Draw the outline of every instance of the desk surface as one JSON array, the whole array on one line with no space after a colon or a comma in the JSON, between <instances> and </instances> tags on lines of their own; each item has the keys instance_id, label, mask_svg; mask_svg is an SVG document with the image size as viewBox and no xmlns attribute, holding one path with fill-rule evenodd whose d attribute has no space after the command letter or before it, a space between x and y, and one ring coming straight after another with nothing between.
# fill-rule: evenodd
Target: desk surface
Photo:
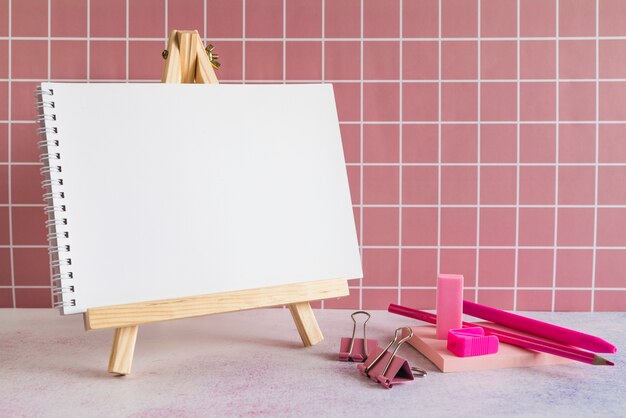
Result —
<instances>
[{"instance_id":1,"label":"desk surface","mask_svg":"<svg viewBox=\"0 0 626 418\"><path fill-rule=\"evenodd\" d=\"M140 326L132 375L114 378L106 372L112 330L83 332L82 316L61 317L53 310L6 310L0 310L0 417L23 416L260 416L477 416L623 416L626 409L626 313L529 313L530 316L601 336L618 346L620 352L609 356L617 366L606 367L575 364L461 373L442 374L427 360L407 346L399 352L414 365L427 369L428 377L387 390L360 376L355 364L336 361L340 337L352 334L350 311L335 310L315 311L327 340L314 347L303 348L288 311L281 309L256 310ZM372 311L367 335L386 345L397 327L419 323L381 311Z\"/></svg>"}]
</instances>

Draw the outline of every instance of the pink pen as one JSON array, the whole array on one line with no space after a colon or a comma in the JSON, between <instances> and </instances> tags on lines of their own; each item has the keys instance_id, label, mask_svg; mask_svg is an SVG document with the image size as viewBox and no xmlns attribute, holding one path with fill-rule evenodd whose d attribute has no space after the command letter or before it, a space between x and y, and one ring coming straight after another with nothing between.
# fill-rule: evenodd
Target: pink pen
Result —
<instances>
[{"instance_id":1,"label":"pink pen","mask_svg":"<svg viewBox=\"0 0 626 418\"><path fill-rule=\"evenodd\" d=\"M484 334L497 336L500 342L506 343L517 346L562 357L593 365L607 365L612 366L614 363L591 352L545 340L517 334L496 329L480 324L476 324L463 322L463 327L474 327L479 326L484 329ZM433 324L437 322L437 315L427 312L396 304L390 304L388 308L389 312L408 317Z\"/></svg>"},{"instance_id":2,"label":"pink pen","mask_svg":"<svg viewBox=\"0 0 626 418\"><path fill-rule=\"evenodd\" d=\"M511 329L524 332L555 341L560 343L582 348L593 352L610 353L615 353L618 349L608 342L600 338L573 330L504 311L465 300L463 302L463 313L507 327Z\"/></svg>"}]
</instances>

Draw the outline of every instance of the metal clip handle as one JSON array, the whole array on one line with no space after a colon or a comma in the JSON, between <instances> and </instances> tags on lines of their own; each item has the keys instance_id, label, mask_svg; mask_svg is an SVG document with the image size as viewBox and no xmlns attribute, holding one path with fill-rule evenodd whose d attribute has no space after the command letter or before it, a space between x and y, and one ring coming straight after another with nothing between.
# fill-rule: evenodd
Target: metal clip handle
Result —
<instances>
[{"instance_id":1,"label":"metal clip handle","mask_svg":"<svg viewBox=\"0 0 626 418\"><path fill-rule=\"evenodd\" d=\"M350 315L353 321L353 331L349 348L348 358L352 355L353 350L355 341L357 322L354 315L362 314L367 316L367 318L363 324L363 352L366 358L368 354L367 349L366 329L366 325L369 320L371 316L368 312L364 311L356 311Z\"/></svg>"},{"instance_id":2,"label":"metal clip handle","mask_svg":"<svg viewBox=\"0 0 626 418\"><path fill-rule=\"evenodd\" d=\"M383 370L381 374L385 376L389 368L401 345L408 340L413 337L413 330L409 327L402 327L395 330L394 338L392 340L387 346L365 369L365 374L369 376L369 370L376 365L396 342L396 345ZM398 341L400 334L403 329L407 329L409 331L407 336L403 338Z\"/></svg>"}]
</instances>

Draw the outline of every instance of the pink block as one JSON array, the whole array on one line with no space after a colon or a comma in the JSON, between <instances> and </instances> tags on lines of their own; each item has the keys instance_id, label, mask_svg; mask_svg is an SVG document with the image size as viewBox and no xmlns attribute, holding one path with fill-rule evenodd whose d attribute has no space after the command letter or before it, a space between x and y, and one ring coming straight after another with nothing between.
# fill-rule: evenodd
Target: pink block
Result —
<instances>
[{"instance_id":1,"label":"pink block","mask_svg":"<svg viewBox=\"0 0 626 418\"><path fill-rule=\"evenodd\" d=\"M431 326L412 327L414 335L408 342L437 366L443 373L465 371L534 366L556 364L571 364L572 360L544 353L540 353L507 344L500 344L498 353L488 357L482 356L462 358L458 357L447 350L447 341L435 339L435 327Z\"/></svg>"},{"instance_id":2,"label":"pink block","mask_svg":"<svg viewBox=\"0 0 626 418\"><path fill-rule=\"evenodd\" d=\"M449 274L439 274L437 284L437 339L447 339L449 330L461 328L462 324L463 275Z\"/></svg>"}]
</instances>

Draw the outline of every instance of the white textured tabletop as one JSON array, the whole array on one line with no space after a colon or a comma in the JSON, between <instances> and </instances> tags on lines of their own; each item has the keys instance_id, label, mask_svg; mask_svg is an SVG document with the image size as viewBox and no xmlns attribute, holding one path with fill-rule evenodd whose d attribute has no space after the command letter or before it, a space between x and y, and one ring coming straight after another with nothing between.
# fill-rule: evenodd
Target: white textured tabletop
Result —
<instances>
[{"instance_id":1,"label":"white textured tabletop","mask_svg":"<svg viewBox=\"0 0 626 418\"><path fill-rule=\"evenodd\" d=\"M132 374L124 377L113 377L106 372L112 330L84 332L81 316L60 317L54 310L6 310L0 310L0 417L27 416L103 416L173 417L186 416L357 416L363 417L432 416L626 416L626 358L623 351L626 347L626 313L527 313L533 317L600 336L617 345L620 351L607 357L615 362L615 366L592 366L580 363L529 368L443 374L419 354L405 346L399 353L412 363L429 371L425 378L387 390L362 377L354 364L337 361L340 336L350 336L352 329L350 311L336 310L315 311L326 340L314 347L303 348L289 312L283 309L256 310L140 326ZM419 324L415 321L380 311L372 311L367 336L388 344L396 327Z\"/></svg>"}]
</instances>

